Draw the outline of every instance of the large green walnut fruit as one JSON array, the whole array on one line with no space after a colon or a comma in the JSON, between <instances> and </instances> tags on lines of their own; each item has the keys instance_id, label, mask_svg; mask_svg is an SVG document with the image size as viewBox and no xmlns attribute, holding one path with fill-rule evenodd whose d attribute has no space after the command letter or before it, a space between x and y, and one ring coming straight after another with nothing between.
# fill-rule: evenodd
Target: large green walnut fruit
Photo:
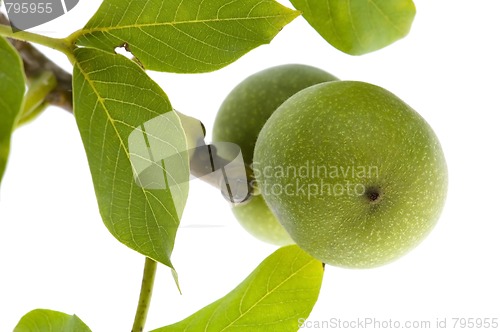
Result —
<instances>
[{"instance_id":1,"label":"large green walnut fruit","mask_svg":"<svg viewBox=\"0 0 500 332\"><path fill-rule=\"evenodd\" d=\"M444 203L447 189L447 170L444 156L435 133L421 116L396 96L381 88L367 83L343 81L319 84L299 92L282 104L268 120L259 135L254 153L254 172L264 199L295 242L311 255L328 264L346 267L363 268L379 266L400 257L421 242L436 224Z\"/></svg>"},{"instance_id":2,"label":"large green walnut fruit","mask_svg":"<svg viewBox=\"0 0 500 332\"><path fill-rule=\"evenodd\" d=\"M306 65L290 64L269 68L259 72L247 78L234 88L222 103L215 120L213 131L213 142L231 142L237 144L241 149L242 155L246 164L251 165L256 141L260 131L269 117L283 102L296 93L303 89L319 83L338 80L336 77L320 69ZM253 235L262 240L273 244L284 245L293 242L268 208L261 197L257 196L252 198L250 202L242 205L233 207L233 212L242 226Z\"/></svg>"}]
</instances>

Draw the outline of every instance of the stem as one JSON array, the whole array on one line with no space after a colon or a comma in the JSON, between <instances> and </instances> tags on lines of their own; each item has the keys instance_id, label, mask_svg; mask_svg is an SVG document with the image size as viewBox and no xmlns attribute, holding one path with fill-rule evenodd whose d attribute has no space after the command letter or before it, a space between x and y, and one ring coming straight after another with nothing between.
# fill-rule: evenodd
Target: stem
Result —
<instances>
[{"instance_id":1,"label":"stem","mask_svg":"<svg viewBox=\"0 0 500 332\"><path fill-rule=\"evenodd\" d=\"M46 46L48 47L62 52L71 58L72 57L71 46L65 39L61 39L49 37L25 31L20 31L14 32L11 27L7 25L1 24L0 27L0 35L6 37L26 42L31 42Z\"/></svg>"},{"instance_id":2,"label":"stem","mask_svg":"<svg viewBox=\"0 0 500 332\"><path fill-rule=\"evenodd\" d=\"M25 73L29 81L37 78L44 72L50 71L54 74L57 80L57 86L46 96L45 103L59 107L71 112L73 111L72 98L72 76L56 64L35 48L32 44L18 40L13 39L9 39L10 43L15 47L21 56L23 61ZM8 26L9 22L8 19L0 12L0 25Z\"/></svg>"},{"instance_id":3,"label":"stem","mask_svg":"<svg viewBox=\"0 0 500 332\"><path fill-rule=\"evenodd\" d=\"M40 75L32 80L30 82L28 91L26 95L23 110L20 118L18 122L18 126L26 123L30 121L40 114L48 105L46 101L47 96L57 87L57 80L53 72L49 71L45 71Z\"/></svg>"},{"instance_id":4,"label":"stem","mask_svg":"<svg viewBox=\"0 0 500 332\"><path fill-rule=\"evenodd\" d=\"M146 321L151 299L154 283L155 275L157 267L157 262L147 257L146 256L141 288L139 300L137 307L136 314L132 328L132 332L142 332L144 328Z\"/></svg>"}]
</instances>

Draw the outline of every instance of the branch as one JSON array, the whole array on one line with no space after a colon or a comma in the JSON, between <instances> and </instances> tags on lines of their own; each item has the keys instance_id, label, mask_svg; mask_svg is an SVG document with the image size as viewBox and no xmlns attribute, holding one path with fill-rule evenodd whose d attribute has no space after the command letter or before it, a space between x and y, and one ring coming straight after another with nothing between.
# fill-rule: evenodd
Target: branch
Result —
<instances>
[{"instance_id":1,"label":"branch","mask_svg":"<svg viewBox=\"0 0 500 332\"><path fill-rule=\"evenodd\" d=\"M49 59L29 43L12 39L8 39L11 44L17 49L23 61L26 77L30 80L38 77L44 72L51 71L57 79L57 86L49 93L45 99L45 102L51 105L57 106L71 112L73 111L72 96L72 76ZM0 24L10 25L8 19L2 14L0 14Z\"/></svg>"},{"instance_id":2,"label":"branch","mask_svg":"<svg viewBox=\"0 0 500 332\"><path fill-rule=\"evenodd\" d=\"M154 283L157 266L157 262L147 257L146 256L145 262L142 282L141 286L140 295L136 311L136 315L133 323L132 332L143 332L148 313L153 290Z\"/></svg>"}]
</instances>

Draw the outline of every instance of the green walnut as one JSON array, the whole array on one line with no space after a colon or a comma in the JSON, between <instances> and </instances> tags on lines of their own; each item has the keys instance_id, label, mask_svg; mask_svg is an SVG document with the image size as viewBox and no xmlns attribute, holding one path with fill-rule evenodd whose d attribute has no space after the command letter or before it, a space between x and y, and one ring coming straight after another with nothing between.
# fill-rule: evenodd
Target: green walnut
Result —
<instances>
[{"instance_id":1,"label":"green walnut","mask_svg":"<svg viewBox=\"0 0 500 332\"><path fill-rule=\"evenodd\" d=\"M259 195L252 198L251 202L234 207L232 211L236 218L246 231L262 241L272 244L279 245L283 245L292 244L293 242L288 234L278 221L267 205L261 195Z\"/></svg>"},{"instance_id":2,"label":"green walnut","mask_svg":"<svg viewBox=\"0 0 500 332\"><path fill-rule=\"evenodd\" d=\"M308 87L321 83L338 80L336 77L320 69L305 65L293 64L270 67L247 78L234 88L223 102L216 117L213 129L213 142L231 142L240 146L243 158L246 164L252 165L255 143L260 131L273 112L285 101L296 93ZM258 238L266 242L279 245L285 245L293 242L268 208L261 197L255 196L248 203L233 207L233 212L240 223L245 229Z\"/></svg>"},{"instance_id":3,"label":"green walnut","mask_svg":"<svg viewBox=\"0 0 500 332\"><path fill-rule=\"evenodd\" d=\"M376 267L392 261L408 252L423 240L437 222L445 201L447 189L447 167L439 141L429 124L413 109L393 94L382 88L362 82L341 81L320 84L303 90L284 102L269 118L259 135L254 153L254 171L262 196L296 244L316 258L330 265L355 268Z\"/></svg>"}]
</instances>

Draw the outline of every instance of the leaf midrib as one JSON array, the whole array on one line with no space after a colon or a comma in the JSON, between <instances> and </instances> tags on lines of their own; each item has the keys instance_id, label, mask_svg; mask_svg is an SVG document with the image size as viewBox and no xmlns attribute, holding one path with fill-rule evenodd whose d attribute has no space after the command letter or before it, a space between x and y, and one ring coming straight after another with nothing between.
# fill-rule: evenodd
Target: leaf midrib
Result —
<instances>
[{"instance_id":1,"label":"leaf midrib","mask_svg":"<svg viewBox=\"0 0 500 332\"><path fill-rule=\"evenodd\" d=\"M130 160L130 154L123 141L114 123L114 120L111 116L104 102L107 99L102 97L93 83L93 81L82 67L79 61L76 61L75 65L77 66L79 71L83 76L85 80L89 85L92 89L97 98L98 103L100 104L105 112L106 116L111 124L118 139L121 147L125 153L128 159ZM153 217L158 229L163 228L159 224L149 199L147 193L143 187L140 187L142 191L146 201L150 209L153 213ZM133 238L133 232L131 232L132 240L137 246L141 246ZM153 246L153 249L159 257L164 255L159 255L155 246ZM168 263L167 265L173 268L169 258L168 259ZM149 232L148 231L148 236L151 243L155 243L149 236ZM136 171L134 167L131 162L132 171ZM168 210L169 209L164 209L173 217Z\"/></svg>"},{"instance_id":2,"label":"leaf midrib","mask_svg":"<svg viewBox=\"0 0 500 332\"><path fill-rule=\"evenodd\" d=\"M364 47L363 43L358 34L358 32L355 26L355 23L352 14L352 1L350 0L346 3L348 3L348 14L350 18L350 19L352 30L356 39L361 47L364 48Z\"/></svg>"},{"instance_id":3,"label":"leaf midrib","mask_svg":"<svg viewBox=\"0 0 500 332\"><path fill-rule=\"evenodd\" d=\"M310 259L308 263L304 264L301 268L297 270L292 274L281 282L275 287L270 290L261 298L253 304L253 305L243 312L235 319L229 324L219 331L221 332L226 330L243 317L260 303L266 298L291 279L312 263L315 263L314 259ZM208 322L207 322L207 328L208 326Z\"/></svg>"},{"instance_id":4,"label":"leaf midrib","mask_svg":"<svg viewBox=\"0 0 500 332\"><path fill-rule=\"evenodd\" d=\"M275 15L252 17L247 17L227 18L221 19L217 18L213 19L193 20L185 21L161 22L150 23L132 24L120 26L112 26L91 28L87 28L81 29L78 37L88 34L91 34L97 32L104 32L136 28L140 29L147 27L153 27L172 26L188 24L197 24L202 23L202 24L218 22L236 21L249 20L254 20L274 18L292 16L294 16L294 10L290 13L279 15Z\"/></svg>"},{"instance_id":5,"label":"leaf midrib","mask_svg":"<svg viewBox=\"0 0 500 332\"><path fill-rule=\"evenodd\" d=\"M383 9L378 6L375 0L368 0L368 2L372 4L375 8L387 22L389 22L390 26L391 24L395 30L404 35L405 33L394 21L389 18Z\"/></svg>"}]
</instances>

